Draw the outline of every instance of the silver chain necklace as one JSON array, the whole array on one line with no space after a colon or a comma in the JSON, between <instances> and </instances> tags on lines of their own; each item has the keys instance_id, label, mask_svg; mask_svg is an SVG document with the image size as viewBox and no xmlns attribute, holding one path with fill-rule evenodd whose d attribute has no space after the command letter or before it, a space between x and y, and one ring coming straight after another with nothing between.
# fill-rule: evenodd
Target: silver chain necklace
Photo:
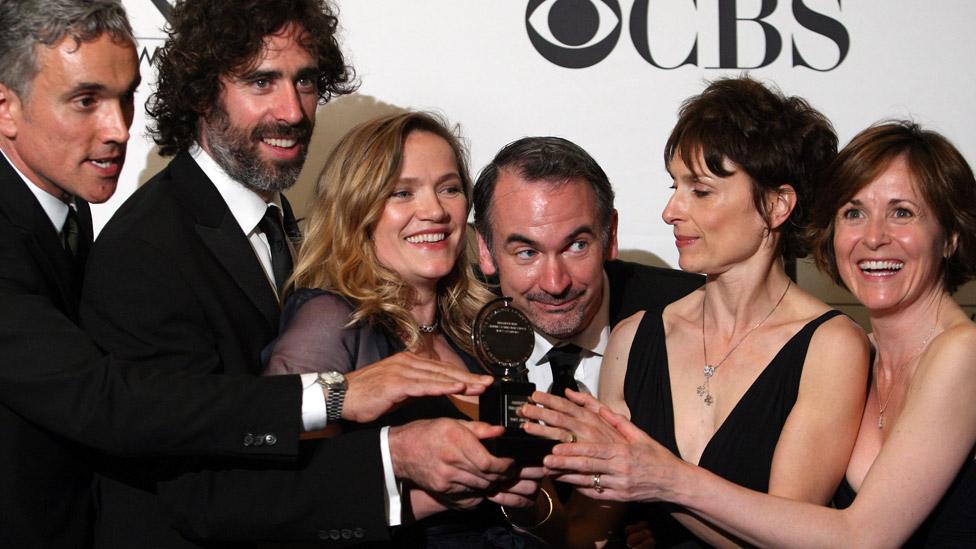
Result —
<instances>
[{"instance_id":1,"label":"silver chain necklace","mask_svg":"<svg viewBox=\"0 0 976 549\"><path fill-rule=\"evenodd\" d=\"M703 368L704 382L697 387L697 395L703 398L705 406L711 406L714 401L709 389L710 378L714 375L717 370L729 357L745 340L750 334L758 328L774 313L785 297L792 283L792 279L788 279L788 284L779 299L768 313L754 326L745 333L740 339L724 356L717 364L713 365L708 363L705 331L705 307L707 300L707 290L703 296L702 315L702 335L703 355L705 360L705 364Z\"/></svg>"},{"instance_id":2,"label":"silver chain necklace","mask_svg":"<svg viewBox=\"0 0 976 549\"><path fill-rule=\"evenodd\" d=\"M879 412L877 425L878 429L883 429L885 425L885 413L896 386L896 380L895 375L907 369L910 364L919 358L938 331L939 325L939 319L943 302L940 297L935 324L927 336L923 340L917 351L912 356L901 369L895 371L892 377L887 396L882 403L881 396L879 371L880 353L873 366L874 372L874 385L876 396L878 400Z\"/></svg>"}]
</instances>

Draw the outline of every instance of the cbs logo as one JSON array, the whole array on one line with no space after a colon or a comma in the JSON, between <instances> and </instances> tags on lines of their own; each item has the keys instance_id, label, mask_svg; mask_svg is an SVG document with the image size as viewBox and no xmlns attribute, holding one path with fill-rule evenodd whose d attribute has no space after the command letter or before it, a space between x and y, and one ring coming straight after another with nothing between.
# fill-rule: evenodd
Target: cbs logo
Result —
<instances>
[{"instance_id":1,"label":"cbs logo","mask_svg":"<svg viewBox=\"0 0 976 549\"><path fill-rule=\"evenodd\" d=\"M707 30L716 33L716 63L707 67L701 62L699 54L700 29L696 30L684 59L665 64L654 57L649 36L652 19L651 0L634 0L630 13L629 30L632 42L639 55L653 67L668 70L688 65L712 69L755 69L767 66L779 57L784 47L783 35L775 25L767 20L777 8L778 0L762 0L758 15L751 17L740 16L736 0L705 0L710 3L704 8L713 9L716 23ZM527 33L531 43L540 54L554 64L568 68L583 68L593 66L606 58L615 47L620 37L623 19L619 0L529 0L525 16ZM794 35L790 37L792 67L801 66L823 72L833 70L844 61L850 49L850 36L843 24L835 18L810 8L803 0L791 0L791 17L803 30L830 40L836 49L836 63L824 63L820 54L818 64L808 61ZM756 65L744 66L739 58L739 29L747 25L756 25L763 35L761 61ZM671 13L685 8L690 16L700 16L699 0L686 0L680 5L670 0L664 7L657 1L659 11ZM672 41L685 42L688 36L667 36Z\"/></svg>"}]
</instances>

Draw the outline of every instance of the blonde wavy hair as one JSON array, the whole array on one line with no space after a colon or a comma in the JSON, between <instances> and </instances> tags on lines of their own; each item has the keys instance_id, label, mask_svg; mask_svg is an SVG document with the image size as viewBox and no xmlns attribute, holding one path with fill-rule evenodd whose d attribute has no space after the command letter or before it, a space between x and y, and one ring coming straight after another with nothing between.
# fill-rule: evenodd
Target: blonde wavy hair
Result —
<instances>
[{"instance_id":1,"label":"blonde wavy hair","mask_svg":"<svg viewBox=\"0 0 976 549\"><path fill-rule=\"evenodd\" d=\"M294 288L311 287L324 289L342 295L352 303L354 309L349 325L364 321L383 326L402 340L408 349L417 347L420 341L419 327L410 312L415 297L413 289L395 272L382 266L377 259L372 238L373 229L380 218L400 173L405 140L410 133L417 131L429 132L444 139L453 150L469 211L471 206L472 183L468 170L465 150L459 138L439 115L425 112L408 112L380 117L355 127L342 138L327 160L318 182L318 193L293 275L289 282ZM452 271L438 282L437 312L441 328L458 346L471 354L471 323L478 311L493 296L473 275L471 254L462 237L459 255Z\"/></svg>"}]
</instances>

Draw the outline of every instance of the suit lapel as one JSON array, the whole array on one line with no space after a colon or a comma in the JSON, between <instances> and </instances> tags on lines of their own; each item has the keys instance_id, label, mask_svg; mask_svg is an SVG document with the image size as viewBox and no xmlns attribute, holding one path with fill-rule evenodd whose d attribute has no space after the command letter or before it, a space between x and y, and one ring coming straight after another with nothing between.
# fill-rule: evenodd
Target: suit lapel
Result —
<instances>
[{"instance_id":1,"label":"suit lapel","mask_svg":"<svg viewBox=\"0 0 976 549\"><path fill-rule=\"evenodd\" d=\"M171 164L173 183L178 190L178 196L194 220L194 227L201 240L234 282L268 321L276 331L280 308L278 300L256 256L252 246L216 188L186 151L178 154Z\"/></svg>"},{"instance_id":2,"label":"suit lapel","mask_svg":"<svg viewBox=\"0 0 976 549\"><path fill-rule=\"evenodd\" d=\"M36 198L10 164L0 155L0 212L13 225L24 231L30 247L30 251L43 271L48 283L57 288L66 313L75 317L79 295L81 271L70 259L63 247L58 232ZM80 219L82 234L92 234L90 215Z\"/></svg>"}]
</instances>

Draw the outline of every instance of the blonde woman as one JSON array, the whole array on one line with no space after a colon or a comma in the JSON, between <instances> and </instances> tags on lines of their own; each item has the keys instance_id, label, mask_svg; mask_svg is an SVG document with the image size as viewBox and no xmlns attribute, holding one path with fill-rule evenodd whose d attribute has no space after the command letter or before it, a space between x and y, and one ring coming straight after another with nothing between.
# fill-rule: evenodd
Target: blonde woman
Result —
<instances>
[{"instance_id":1,"label":"blonde woman","mask_svg":"<svg viewBox=\"0 0 976 549\"><path fill-rule=\"evenodd\" d=\"M268 348L267 373L275 374L317 371L349 372L382 361L441 362L466 371L484 373L471 357L470 322L492 295L474 278L464 239L472 186L461 142L436 115L410 112L382 117L355 128L341 140L327 162L320 180L321 188L292 279L294 289L284 308L282 336ZM468 511L442 513L397 531L394 540L398 547L533 547L533 540L514 532L497 507L481 500L503 489L496 486L480 494L465 494L463 501L437 502L451 507L480 505ZM381 417L377 423L394 426L420 419L448 417L466 420L477 416L477 397L461 397L416 399ZM513 478L511 490L533 493L538 484ZM406 487L412 498L422 498L425 505L432 503L429 496ZM421 504L411 498L407 510Z\"/></svg>"}]
</instances>

